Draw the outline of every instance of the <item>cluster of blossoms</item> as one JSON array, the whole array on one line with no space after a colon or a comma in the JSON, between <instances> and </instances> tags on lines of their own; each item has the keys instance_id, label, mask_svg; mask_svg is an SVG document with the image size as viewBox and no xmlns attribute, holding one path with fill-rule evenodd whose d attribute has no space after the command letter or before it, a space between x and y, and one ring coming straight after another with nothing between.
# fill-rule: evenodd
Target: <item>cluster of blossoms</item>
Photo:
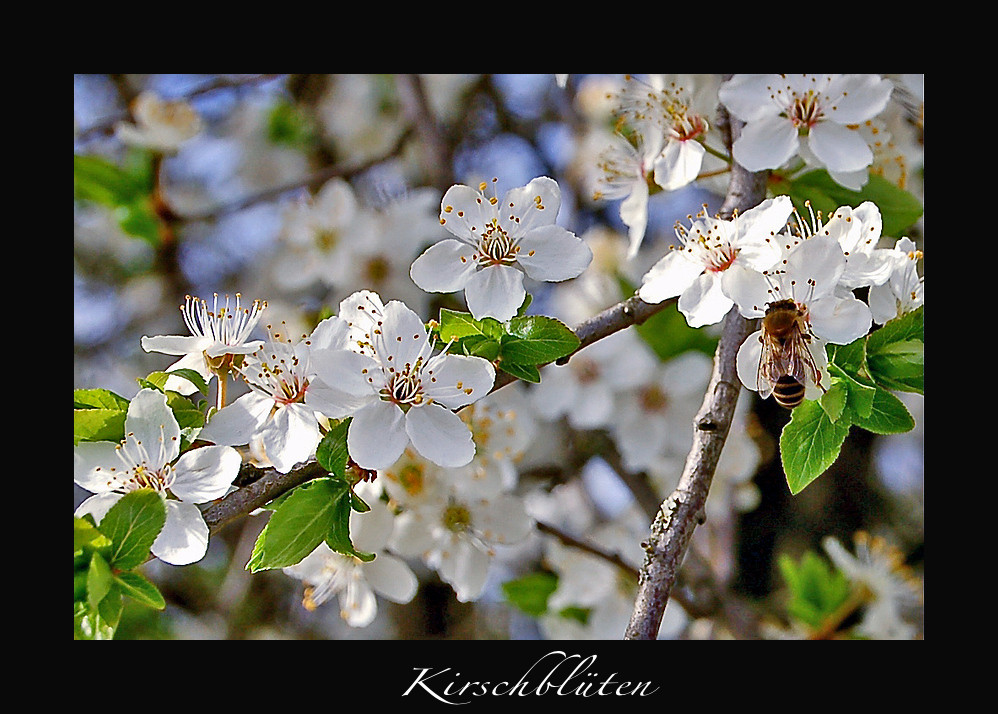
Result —
<instances>
[{"instance_id":1,"label":"cluster of blossoms","mask_svg":"<svg viewBox=\"0 0 998 714\"><path fill-rule=\"evenodd\" d=\"M556 180L539 177L498 197L486 184L452 186L443 196L426 189L376 210L365 206L347 180L331 179L315 196L287 208L280 237L281 249L266 278L288 295L318 288L345 294L335 315L306 330L266 324L266 340L255 335L268 304L190 299L180 308L191 335L142 337L143 350L181 357L168 370L193 369L208 383L218 376L218 405L196 437L203 443L180 456L180 429L161 392L144 388L131 402L122 444L82 443L76 449L75 483L95 494L76 510L99 519L124 493L152 486L167 503L167 523L151 551L167 564L196 563L207 550L208 530L197 506L228 494L245 456L285 474L311 459L331 424L348 418L347 445L352 464L378 477L353 486L371 510L351 513L349 533L356 548L377 556L369 561L334 551L324 543L285 573L305 583L303 605L311 610L337 597L342 618L351 627L367 627L377 616L377 597L404 604L417 594L414 559L436 572L462 602L482 598L504 553L537 544L536 522L557 523L637 570L645 557L640 545L648 524L632 501L624 508L561 499L568 489L530 490L518 477L522 459L561 426L606 432L626 472L645 472L662 495L672 491L692 438L690 425L710 376L711 359L694 350L663 363L633 331L621 331L590 345L564 364L543 367L541 383L493 392L497 367L487 359L450 353L419 316L433 293L460 293L472 317L507 321L517 314L533 282L567 283L595 270L593 245L555 223L563 199ZM651 304L678 297L678 308L692 328L717 324L734 306L746 318L763 318L772 305L790 300L799 313L815 375L804 388L812 399L827 385L825 344L846 344L922 304L921 254L907 237L883 249L880 211L870 202L802 220L786 195L726 219L701 213L676 228L677 245L640 278L639 297ZM621 199L620 218L628 228L626 259L635 258L647 231L649 196L689 185L705 171L711 113L719 101L747 125L733 148L734 159L752 171L798 165L823 167L843 186L861 187L875 158L877 119L891 95L891 83L875 75L738 75L720 86L674 75L650 75L613 94L616 131L599 159L600 199ZM539 627L549 637L618 638L633 608L636 583L626 570L548 537L540 547L543 563L559 580ZM713 484L708 518L754 507L759 496L750 482L761 456L747 435L742 398ZM122 139L171 151L200 129L195 118L144 99L134 111L147 136L121 126ZM759 381L763 331L749 337L738 353L738 372L746 388L766 393ZM865 629L872 636L908 635L887 607L872 608ZM675 604L667 612L660 637L672 637L689 623ZM842 569L864 576L835 542L827 549ZM889 600L898 588L872 574L870 588ZM196 385L173 374L164 388L191 395ZM244 393L227 403L227 378L236 377ZM600 274L617 290L618 271ZM852 294L858 288L869 289L866 303Z\"/></svg>"},{"instance_id":2,"label":"cluster of blossoms","mask_svg":"<svg viewBox=\"0 0 998 714\"><path fill-rule=\"evenodd\" d=\"M847 344L868 333L875 318L870 306L876 304L879 323L922 305L922 283L913 264L922 255L913 250L911 242L904 238L892 249L879 247L883 226L878 206L868 201L855 208L840 206L826 221L812 212L807 222L796 212L789 197L778 196L728 220L701 215L691 219L691 227L677 226L679 245L654 265L644 277L638 295L653 304L679 295L678 307L692 327L718 323L734 304L745 318L763 318L772 306L789 300L800 315L806 337L804 344L816 369L805 385L807 398L816 398L829 380L820 377L827 362L825 343ZM745 386L759 392L760 361L764 354L762 329L748 338L737 355L739 374ZM870 287L870 305L853 296L853 289Z\"/></svg>"}]
</instances>

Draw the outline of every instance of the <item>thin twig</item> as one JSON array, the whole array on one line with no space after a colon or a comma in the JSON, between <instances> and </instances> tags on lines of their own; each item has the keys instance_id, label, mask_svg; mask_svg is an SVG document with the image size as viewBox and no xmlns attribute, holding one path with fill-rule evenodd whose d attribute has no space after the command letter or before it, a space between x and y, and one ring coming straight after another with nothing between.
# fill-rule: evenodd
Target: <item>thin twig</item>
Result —
<instances>
[{"instance_id":1,"label":"thin twig","mask_svg":"<svg viewBox=\"0 0 998 714\"><path fill-rule=\"evenodd\" d=\"M646 558L642 567L635 607L624 638L650 640L656 638L669 597L696 526L706 519L704 507L714 473L730 427L741 386L736 371L736 357L739 347L755 328L755 323L742 317L734 306L724 319L721 337L715 353L713 372L702 405L695 418L693 443L677 488L662 504L652 526L646 546ZM752 173L734 162L727 195L721 210L722 216L745 211L757 205L766 197L766 172ZM729 130L728 145L742 126L733 118L724 116L720 123Z\"/></svg>"}]
</instances>

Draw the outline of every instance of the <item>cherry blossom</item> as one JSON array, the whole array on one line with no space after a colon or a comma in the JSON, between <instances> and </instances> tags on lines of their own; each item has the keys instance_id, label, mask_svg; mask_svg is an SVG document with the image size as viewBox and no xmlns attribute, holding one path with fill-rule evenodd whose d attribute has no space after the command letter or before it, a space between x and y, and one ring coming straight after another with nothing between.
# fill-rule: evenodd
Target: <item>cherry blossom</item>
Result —
<instances>
[{"instance_id":1,"label":"cherry blossom","mask_svg":"<svg viewBox=\"0 0 998 714\"><path fill-rule=\"evenodd\" d=\"M167 101L150 91L145 91L138 95L132 103L131 112L134 117L135 123L120 122L115 125L115 134L119 139L127 144L170 154L175 153L184 142L198 134L203 126L200 117L186 100Z\"/></svg>"},{"instance_id":2,"label":"cherry blossom","mask_svg":"<svg viewBox=\"0 0 998 714\"><path fill-rule=\"evenodd\" d=\"M143 389L130 401L125 420L126 437L119 445L108 442L82 442L75 447L74 480L78 485L94 494L80 504L74 515L92 514L98 524L112 506L125 494L141 488L151 488L163 497L166 509L166 523L151 548L152 554L171 565L186 565L200 560L207 551L209 530L197 505L225 496L243 463L238 452L227 446L206 446L189 450L180 456L180 427L163 393L153 389Z\"/></svg>"},{"instance_id":3,"label":"cherry blossom","mask_svg":"<svg viewBox=\"0 0 998 714\"><path fill-rule=\"evenodd\" d=\"M525 298L524 275L538 281L559 282L573 278L582 273L592 260L592 252L576 235L555 223L561 203L561 191L556 181L547 177L537 177L524 186L507 191L501 200L485 195L486 184L482 183L477 191L466 185L454 185L445 194L441 202L440 223L455 237L442 240L431 246L413 262L410 272L413 281L425 291L446 293L464 290L468 309L477 320L489 316L504 322L514 316Z\"/></svg>"},{"instance_id":4,"label":"cherry blossom","mask_svg":"<svg viewBox=\"0 0 998 714\"><path fill-rule=\"evenodd\" d=\"M397 460L410 442L421 455L442 466L455 467L469 463L476 453L470 429L453 410L474 402L486 395L494 384L495 370L489 361L481 358L441 353L433 355L434 343L419 317L400 301L390 301L379 316L368 323L364 338L358 342L355 333L353 345L363 343L363 352L346 347L316 352L314 362L317 374L329 388L322 412L332 418L353 417L348 430L348 449L354 461L367 470L387 468ZM358 326L351 321L344 321L352 330Z\"/></svg>"},{"instance_id":5,"label":"cherry blossom","mask_svg":"<svg viewBox=\"0 0 998 714\"><path fill-rule=\"evenodd\" d=\"M881 324L913 311L924 303L924 279L918 274L917 263L924 255L908 237L897 240L894 248L890 252L893 257L893 268L887 281L882 285L871 287L869 293L869 303L875 323Z\"/></svg>"},{"instance_id":6,"label":"cherry blossom","mask_svg":"<svg viewBox=\"0 0 998 714\"><path fill-rule=\"evenodd\" d=\"M235 303L230 308L230 298L226 295L224 305L220 306L217 292L209 309L207 301L187 295L180 309L191 336L142 336L141 345L145 351L184 356L166 369L172 371L184 368L196 371L208 382L216 374L223 376L240 364L245 356L259 349L264 342L250 339L267 305L265 301L255 300L250 307L242 306L240 293L235 295ZM189 381L177 375L170 375L164 388L184 394L193 393L197 388Z\"/></svg>"},{"instance_id":7,"label":"cherry blossom","mask_svg":"<svg viewBox=\"0 0 998 714\"><path fill-rule=\"evenodd\" d=\"M717 323L727 314L733 303L726 286L732 277L745 271L762 271L773 266L783 255L775 236L785 226L794 206L788 196L777 196L727 220L709 217L703 211L693 220L689 229L678 223L676 230L680 245L657 262L643 278L637 295L647 303L658 303L679 295L678 309L685 315L689 326L696 327Z\"/></svg>"},{"instance_id":8,"label":"cherry blossom","mask_svg":"<svg viewBox=\"0 0 998 714\"><path fill-rule=\"evenodd\" d=\"M852 128L881 113L887 105L893 86L890 80L875 74L739 74L722 84L719 93L720 100L734 116L747 123L731 148L735 160L751 172L780 168L798 153L807 152L831 172L851 172L867 168L873 161L872 151L860 133Z\"/></svg>"}]
</instances>

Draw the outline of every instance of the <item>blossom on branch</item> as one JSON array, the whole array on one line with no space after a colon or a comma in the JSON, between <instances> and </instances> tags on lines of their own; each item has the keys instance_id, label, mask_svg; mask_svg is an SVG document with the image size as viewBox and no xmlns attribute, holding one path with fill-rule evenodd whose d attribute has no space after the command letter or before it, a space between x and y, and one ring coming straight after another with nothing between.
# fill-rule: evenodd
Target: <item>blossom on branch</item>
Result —
<instances>
[{"instance_id":1,"label":"blossom on branch","mask_svg":"<svg viewBox=\"0 0 998 714\"><path fill-rule=\"evenodd\" d=\"M445 194L441 202L440 222L454 237L433 244L413 262L409 273L416 285L428 292L450 293L464 289L468 308L476 320L489 316L501 321L512 319L526 296L523 280L525 275L537 281L559 282L576 277L586 269L592 260L592 252L574 233L554 224L562 201L558 183L549 177L537 177L524 186L507 191L502 199L485 196L486 183L482 183L477 191L466 185L454 185Z\"/></svg>"},{"instance_id":2,"label":"blossom on branch","mask_svg":"<svg viewBox=\"0 0 998 714\"><path fill-rule=\"evenodd\" d=\"M74 514L81 517L89 512L98 524L110 508L125 494L141 488L151 488L163 497L166 508L166 523L150 549L154 556L172 565L185 565L199 561L207 551L209 529L197 505L225 496L237 475L242 462L239 453L227 446L208 446L192 449L180 456L180 427L162 392L150 388L139 391L128 407L125 423L126 438L119 444L108 442L82 442L74 448L74 480L78 485L94 494L81 503Z\"/></svg>"},{"instance_id":3,"label":"blossom on branch","mask_svg":"<svg viewBox=\"0 0 998 714\"><path fill-rule=\"evenodd\" d=\"M322 406L324 414L332 418L352 417L348 432L348 450L355 462L365 469L382 469L391 466L401 455L410 442L421 455L442 466L456 467L468 464L475 455L475 445L468 427L454 411L485 396L495 383L495 367L483 358L440 353L433 355L434 343L419 316L399 301L390 301L382 310L372 302L372 318L363 337L352 336L351 343L362 346L363 352L346 347L317 351L313 357L316 373L329 388ZM345 323L353 330L359 326L351 321Z\"/></svg>"}]
</instances>

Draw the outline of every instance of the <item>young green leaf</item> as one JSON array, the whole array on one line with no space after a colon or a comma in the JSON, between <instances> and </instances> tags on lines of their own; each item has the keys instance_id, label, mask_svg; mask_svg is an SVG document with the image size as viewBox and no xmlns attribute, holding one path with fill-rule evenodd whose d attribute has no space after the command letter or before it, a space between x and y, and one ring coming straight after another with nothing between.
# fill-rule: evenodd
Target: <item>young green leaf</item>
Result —
<instances>
[{"instance_id":1,"label":"young green leaf","mask_svg":"<svg viewBox=\"0 0 998 714\"><path fill-rule=\"evenodd\" d=\"M119 573L114 576L115 582L123 594L144 605L159 610L164 610L166 603L162 595L154 585L137 572L128 571Z\"/></svg>"},{"instance_id":2,"label":"young green leaf","mask_svg":"<svg viewBox=\"0 0 998 714\"><path fill-rule=\"evenodd\" d=\"M108 390L102 389L76 389L74 393L74 447L81 441L121 441L124 437L124 424L129 404L128 400Z\"/></svg>"},{"instance_id":3,"label":"young green leaf","mask_svg":"<svg viewBox=\"0 0 998 714\"><path fill-rule=\"evenodd\" d=\"M534 617L538 617L544 614L547 610L548 599L558 586L558 579L555 574L544 572L535 572L516 579L503 582L501 588L508 602L523 612Z\"/></svg>"},{"instance_id":4,"label":"young green leaf","mask_svg":"<svg viewBox=\"0 0 998 714\"><path fill-rule=\"evenodd\" d=\"M837 457L849 430L849 423L833 422L817 402L808 400L794 409L790 422L784 427L780 439L781 458L790 491L795 495L828 469Z\"/></svg>"},{"instance_id":5,"label":"young green leaf","mask_svg":"<svg viewBox=\"0 0 998 714\"><path fill-rule=\"evenodd\" d=\"M915 424L914 419L904 404L893 394L885 389L876 388L870 414L865 417L855 417L852 422L857 426L877 434L890 434L907 432L914 428Z\"/></svg>"},{"instance_id":6,"label":"young green leaf","mask_svg":"<svg viewBox=\"0 0 998 714\"><path fill-rule=\"evenodd\" d=\"M830 567L826 561L812 551L806 551L798 563L786 555L781 555L778 561L778 565L789 592L787 608L789 614L814 629L818 629L849 597L851 587L847 578L839 571Z\"/></svg>"},{"instance_id":7,"label":"young green leaf","mask_svg":"<svg viewBox=\"0 0 998 714\"><path fill-rule=\"evenodd\" d=\"M126 494L111 507L100 522L99 529L112 541L109 553L110 565L119 570L129 570L139 565L146 559L153 544L165 524L166 510L162 497L155 490L144 488Z\"/></svg>"},{"instance_id":8,"label":"young green leaf","mask_svg":"<svg viewBox=\"0 0 998 714\"><path fill-rule=\"evenodd\" d=\"M541 379L540 372L537 365L509 363L503 360L499 362L498 367L503 371L519 379L533 383L540 383Z\"/></svg>"},{"instance_id":9,"label":"young green leaf","mask_svg":"<svg viewBox=\"0 0 998 714\"><path fill-rule=\"evenodd\" d=\"M87 577L87 602L91 608L96 609L101 601L110 591L113 584L113 577L111 569L106 560L98 553L93 553Z\"/></svg>"},{"instance_id":10,"label":"young green leaf","mask_svg":"<svg viewBox=\"0 0 998 714\"><path fill-rule=\"evenodd\" d=\"M316 460L324 469L340 478L345 478L349 456L346 439L351 418L346 418L332 426L329 431L323 437L316 449Z\"/></svg>"},{"instance_id":11,"label":"young green leaf","mask_svg":"<svg viewBox=\"0 0 998 714\"><path fill-rule=\"evenodd\" d=\"M507 333L501 337L501 355L504 363L536 365L546 364L571 354L579 348L580 340L571 329L555 318L534 315L514 318L507 323Z\"/></svg>"}]
</instances>

